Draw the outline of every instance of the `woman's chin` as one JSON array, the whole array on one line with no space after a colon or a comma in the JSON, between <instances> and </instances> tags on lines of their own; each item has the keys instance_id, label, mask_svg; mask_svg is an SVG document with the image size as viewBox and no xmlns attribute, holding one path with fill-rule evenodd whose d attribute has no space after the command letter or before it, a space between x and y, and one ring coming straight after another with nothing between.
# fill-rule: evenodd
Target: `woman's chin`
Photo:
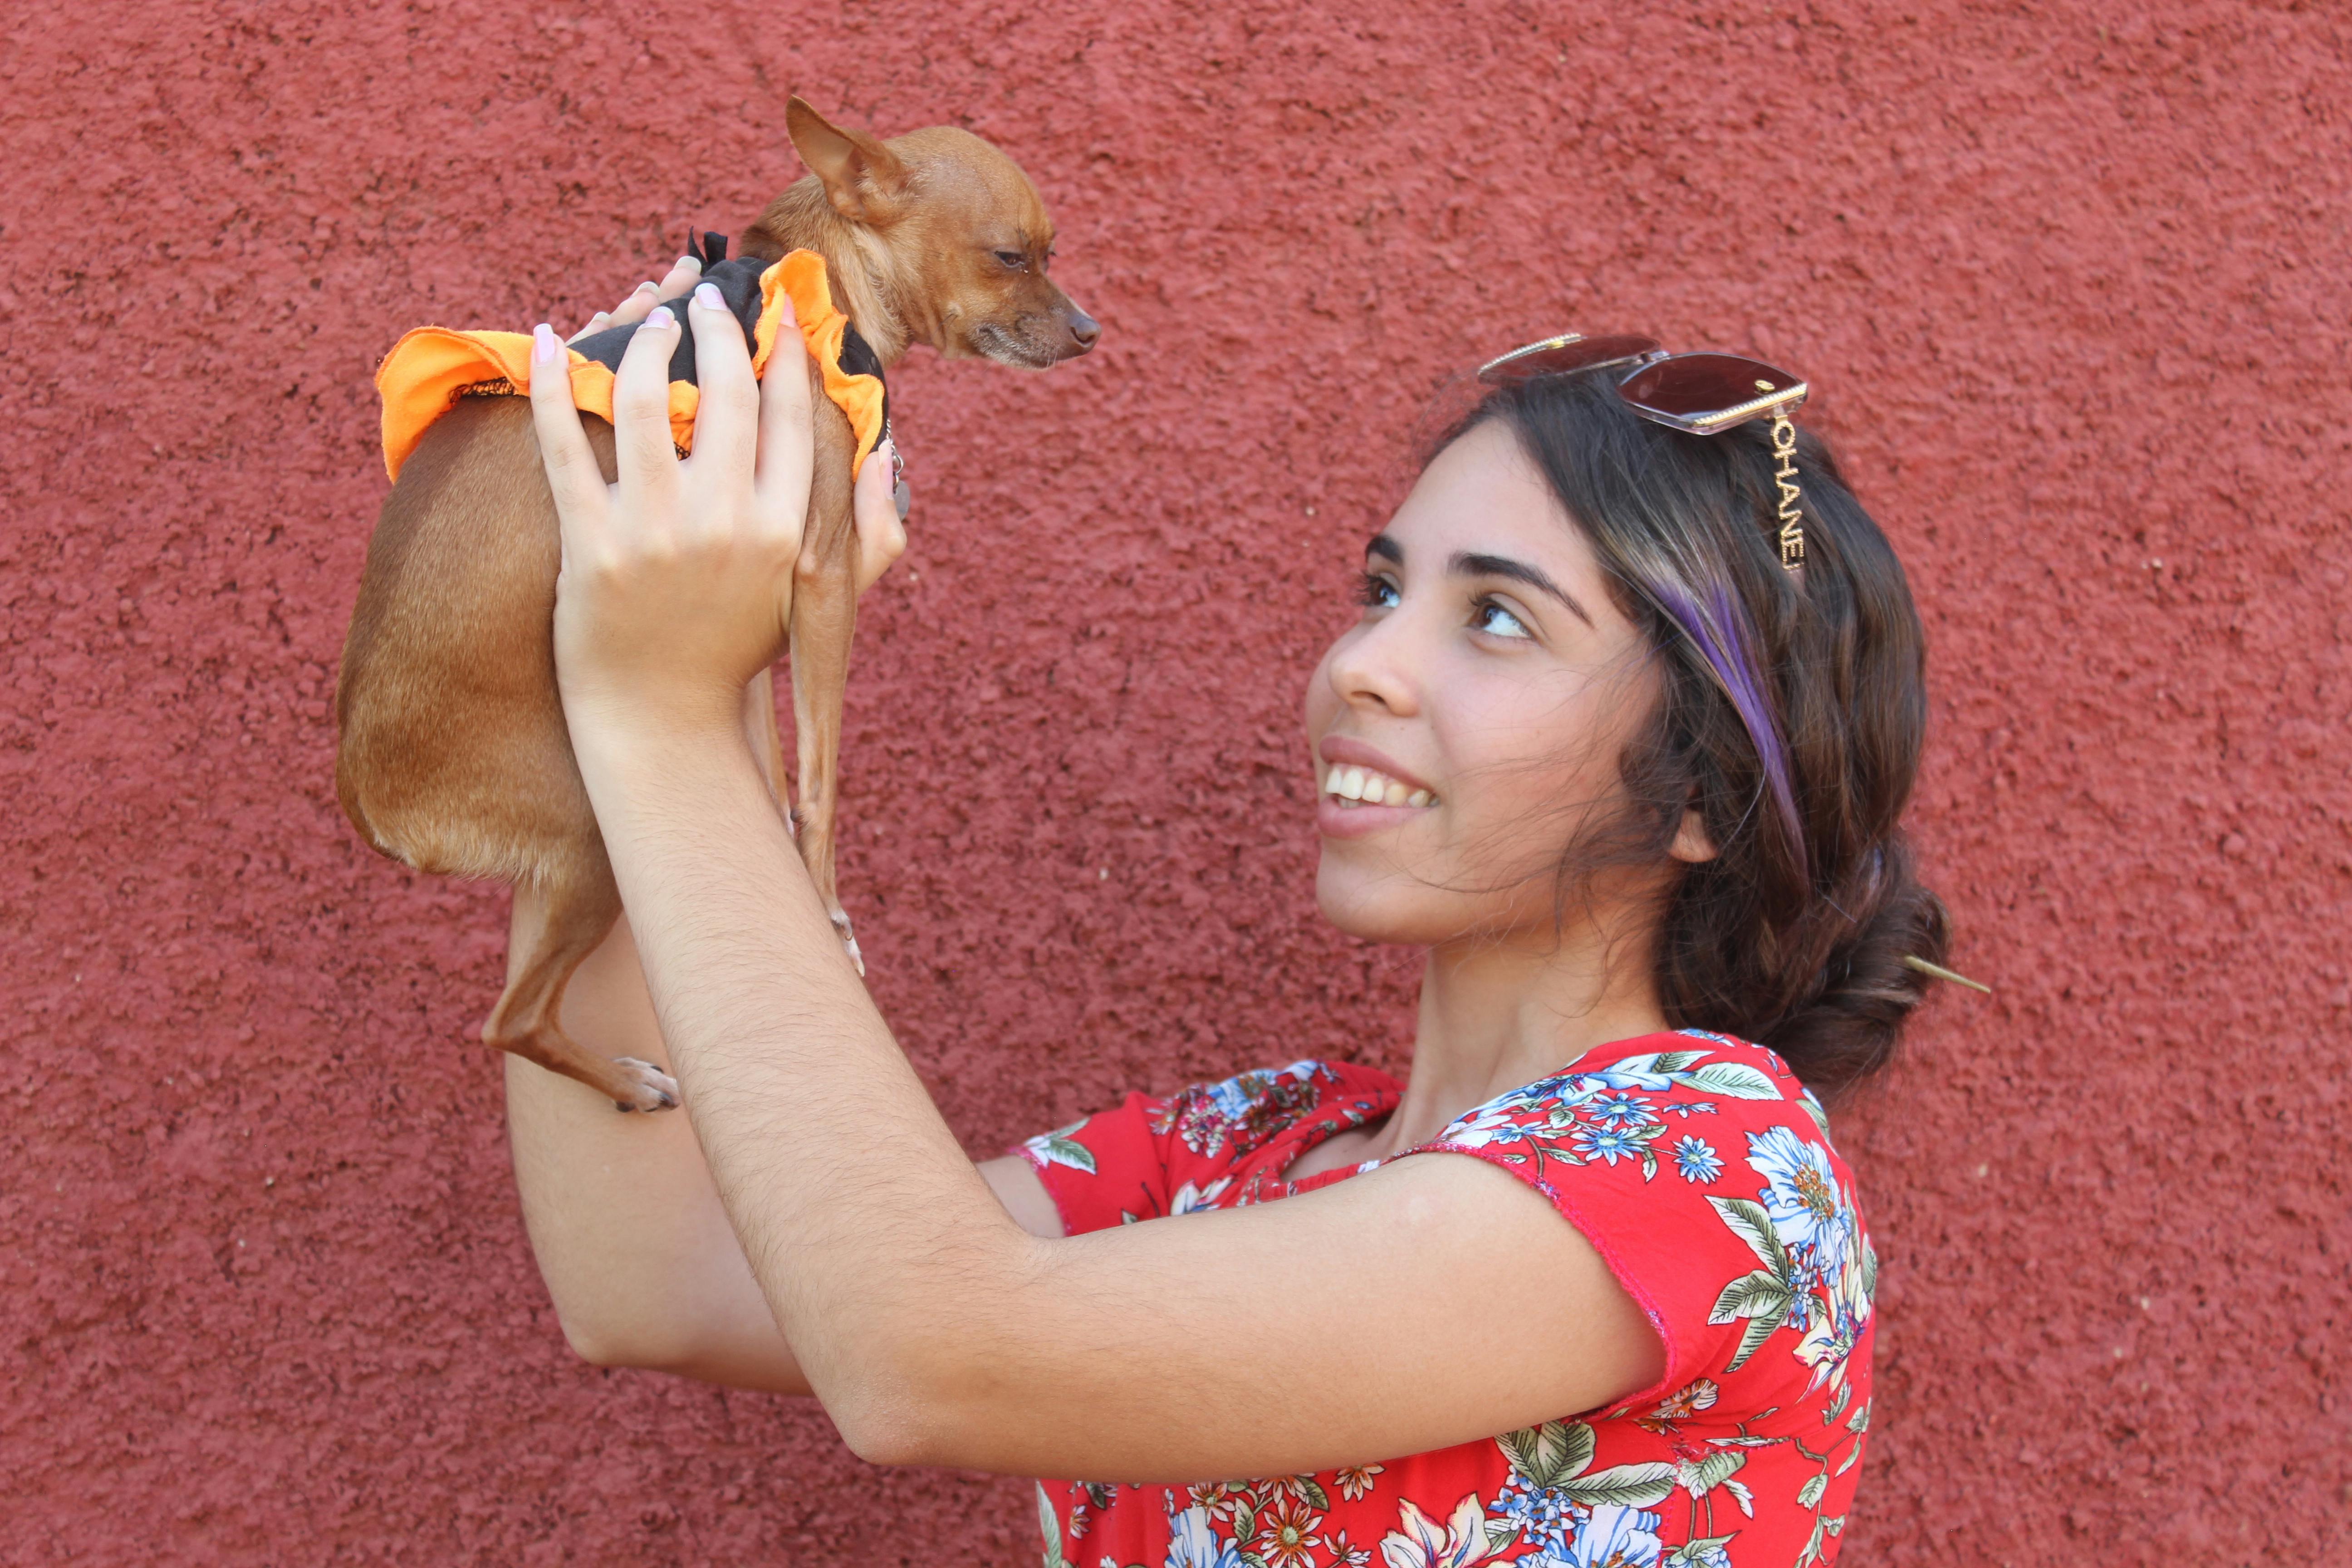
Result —
<instances>
[{"instance_id":1,"label":"woman's chin","mask_svg":"<svg viewBox=\"0 0 2352 1568\"><path fill-rule=\"evenodd\" d=\"M1434 889L1423 886L1408 873L1392 868L1369 875L1355 868L1334 866L1331 847L1327 845L1317 879L1318 906L1325 920L1341 932L1362 941L1394 945L1429 945L1442 938L1443 923L1429 907Z\"/></svg>"}]
</instances>

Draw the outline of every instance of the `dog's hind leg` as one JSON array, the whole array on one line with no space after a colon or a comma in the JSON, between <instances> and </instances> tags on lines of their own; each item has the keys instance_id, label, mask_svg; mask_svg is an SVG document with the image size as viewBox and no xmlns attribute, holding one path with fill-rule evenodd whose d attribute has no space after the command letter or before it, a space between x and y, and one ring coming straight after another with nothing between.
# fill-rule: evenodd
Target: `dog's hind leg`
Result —
<instances>
[{"instance_id":1,"label":"dog's hind leg","mask_svg":"<svg viewBox=\"0 0 2352 1568\"><path fill-rule=\"evenodd\" d=\"M481 1032L485 1043L588 1085L625 1110L650 1111L678 1105L678 1088L671 1076L635 1058L607 1058L581 1047L562 1031L558 1019L563 992L573 973L611 931L622 910L621 897L599 840L589 854L571 855L517 883L507 985Z\"/></svg>"}]
</instances>

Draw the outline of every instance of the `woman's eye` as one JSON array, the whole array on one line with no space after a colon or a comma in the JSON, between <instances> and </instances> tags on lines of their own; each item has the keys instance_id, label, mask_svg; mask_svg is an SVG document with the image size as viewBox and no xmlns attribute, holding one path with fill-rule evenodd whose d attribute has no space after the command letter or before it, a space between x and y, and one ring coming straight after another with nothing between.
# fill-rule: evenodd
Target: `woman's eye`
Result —
<instances>
[{"instance_id":1,"label":"woman's eye","mask_svg":"<svg viewBox=\"0 0 2352 1568\"><path fill-rule=\"evenodd\" d=\"M1523 638L1529 637L1531 634L1513 613L1497 602L1488 600L1480 602L1474 612L1473 625L1475 629L1499 637Z\"/></svg>"},{"instance_id":2,"label":"woman's eye","mask_svg":"<svg viewBox=\"0 0 2352 1568\"><path fill-rule=\"evenodd\" d=\"M1360 576L1358 595L1359 602L1367 607L1379 608L1394 608L1400 600L1397 589L1390 580L1376 574L1366 573Z\"/></svg>"}]
</instances>

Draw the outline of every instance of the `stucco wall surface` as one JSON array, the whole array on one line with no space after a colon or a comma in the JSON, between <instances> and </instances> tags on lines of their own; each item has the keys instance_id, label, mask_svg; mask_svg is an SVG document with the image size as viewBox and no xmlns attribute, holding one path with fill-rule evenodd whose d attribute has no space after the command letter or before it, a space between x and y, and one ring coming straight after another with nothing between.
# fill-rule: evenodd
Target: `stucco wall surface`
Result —
<instances>
[{"instance_id":1,"label":"stucco wall surface","mask_svg":"<svg viewBox=\"0 0 2352 1568\"><path fill-rule=\"evenodd\" d=\"M911 563L868 601L850 708L845 878L881 1005L975 1151L1150 1088L1318 1052L1402 1066L1413 966L1317 922L1298 696L1437 379L1499 348L1570 323L1778 355L1822 389L1812 410L1906 558L1934 637L1935 735L1916 829L1990 999L1939 997L1885 1085L1840 1119L1885 1254L1880 1410L1846 1560L1865 1564L2352 1561L2344 1084L2352 1058L2347 621L2347 18L2340 6L2253 4L1465 5L858 5L101 2L0 21L0 1513L5 1562L873 1564L1034 1562L1034 1515L1021 1482L862 1467L809 1405L583 1366L566 1353L518 1225L495 1062L470 1040L501 975L503 893L407 874L360 847L332 802L328 697L365 539L382 493L370 370L404 327L579 319L667 260L689 222L732 231L798 172L781 128L789 90L886 133L947 120L995 138L1029 168L1063 226L1056 275L1107 328L1092 359L1042 377L917 357L894 386L919 499Z\"/></svg>"}]
</instances>

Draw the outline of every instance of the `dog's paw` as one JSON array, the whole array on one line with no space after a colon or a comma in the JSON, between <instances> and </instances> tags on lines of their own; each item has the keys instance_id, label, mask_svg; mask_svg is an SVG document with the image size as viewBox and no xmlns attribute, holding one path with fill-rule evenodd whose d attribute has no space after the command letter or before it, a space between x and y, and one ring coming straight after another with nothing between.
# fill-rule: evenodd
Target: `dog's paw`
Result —
<instances>
[{"instance_id":1,"label":"dog's paw","mask_svg":"<svg viewBox=\"0 0 2352 1568\"><path fill-rule=\"evenodd\" d=\"M860 948L853 933L851 922L845 911L834 910L830 918L858 975L863 978L866 973Z\"/></svg>"},{"instance_id":2,"label":"dog's paw","mask_svg":"<svg viewBox=\"0 0 2352 1568\"><path fill-rule=\"evenodd\" d=\"M636 1058L615 1058L613 1065L632 1080L629 1098L615 1100L616 1109L623 1111L654 1111L676 1108L680 1102L678 1085L672 1077L651 1064Z\"/></svg>"}]
</instances>

